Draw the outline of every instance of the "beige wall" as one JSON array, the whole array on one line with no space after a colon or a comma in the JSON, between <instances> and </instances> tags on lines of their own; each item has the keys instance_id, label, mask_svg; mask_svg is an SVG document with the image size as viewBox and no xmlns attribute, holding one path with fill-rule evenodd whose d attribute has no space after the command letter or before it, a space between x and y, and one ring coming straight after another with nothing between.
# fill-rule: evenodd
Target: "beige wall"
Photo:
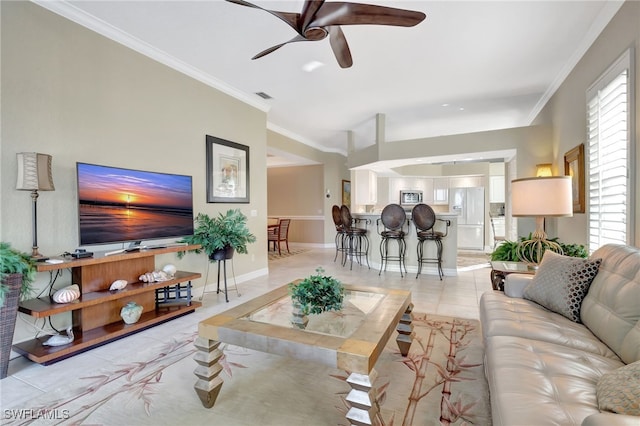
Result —
<instances>
[{"instance_id":1,"label":"beige wall","mask_svg":"<svg viewBox=\"0 0 640 426\"><path fill-rule=\"evenodd\" d=\"M519 176L525 177L535 175L535 164L551 161L552 155L551 146L549 142L551 138L551 129L546 125L533 126L463 134L394 142L382 142L378 149L378 158L374 161L394 160L398 159L447 155L480 153L490 151L517 150L516 158L518 163ZM371 162L370 148L364 151L351 153L348 160L348 167L356 167Z\"/></svg>"},{"instance_id":2,"label":"beige wall","mask_svg":"<svg viewBox=\"0 0 640 426\"><path fill-rule=\"evenodd\" d=\"M323 187L324 177L324 165L312 165L310 166L269 168L267 171L268 217L287 218L292 219L289 231L289 242L324 245L324 229L325 225L324 206L325 192Z\"/></svg>"},{"instance_id":3,"label":"beige wall","mask_svg":"<svg viewBox=\"0 0 640 426\"><path fill-rule=\"evenodd\" d=\"M632 121L635 125L635 160L630 172L635 174L635 201L632 205L635 211L635 240L630 241L637 246L640 242L640 210L637 206L640 199L640 175L637 171L640 160L640 150L637 145L640 135L640 109L637 105L640 93L640 1L627 1L580 61L542 111L537 121L551 123L553 128L552 140L554 167L563 174L565 153L581 143L586 143L586 91L627 48L635 48L635 94L636 104L635 115ZM561 240L570 240L578 243L587 244L587 214L576 214L571 218L558 219L558 234Z\"/></svg>"},{"instance_id":4,"label":"beige wall","mask_svg":"<svg viewBox=\"0 0 640 426\"><path fill-rule=\"evenodd\" d=\"M9 242L18 249L30 251L32 239L31 226L31 198L27 192L15 190L16 152L33 151L52 154L56 191L41 193L38 203L38 240L42 254L54 255L73 250L78 246L75 175L75 162L79 161L146 170L193 175L195 211L213 214L238 206L249 218L249 227L259 240L249 247L249 254L238 256L234 263L236 276L260 275L267 273L266 236L266 117L265 113L54 14L30 2L1 2L1 95L1 240ZM205 137L206 133L250 146L251 204L207 204L205 190ZM206 274L206 256L189 255L180 261L173 255L163 255L158 260L160 266L171 261L181 269ZM29 336L20 327L16 334L16 341ZM201 286L204 280L200 278L194 285ZM71 280L67 274L62 280Z\"/></svg>"},{"instance_id":5,"label":"beige wall","mask_svg":"<svg viewBox=\"0 0 640 426\"><path fill-rule=\"evenodd\" d=\"M291 153L308 159L319 164L322 169L321 183L316 190L303 194L304 205L293 206L294 199L289 201L292 209L303 209L307 215L324 217L321 241L306 241L309 237L316 239L318 228L313 232L312 236L299 234L297 238L304 239L304 242L322 243L328 246L334 245L335 229L331 215L331 207L335 204L341 205L342 180L350 180L350 174L346 166L346 157L340 154L323 152L273 131L267 131L267 143L269 147ZM288 212L282 207L276 207L272 201L272 185L269 181L269 216L287 215L291 216L295 213ZM289 175L286 177L290 180L303 179L307 182L310 177L298 176L298 172L304 172L305 168L290 168L285 168L276 173ZM332 197L326 199L324 195L328 189Z\"/></svg>"}]
</instances>

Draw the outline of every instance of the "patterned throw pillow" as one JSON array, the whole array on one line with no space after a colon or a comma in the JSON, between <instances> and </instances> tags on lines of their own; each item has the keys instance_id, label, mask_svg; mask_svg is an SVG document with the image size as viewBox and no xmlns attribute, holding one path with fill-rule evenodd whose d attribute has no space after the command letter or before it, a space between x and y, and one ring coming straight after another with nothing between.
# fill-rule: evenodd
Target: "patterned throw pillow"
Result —
<instances>
[{"instance_id":1,"label":"patterned throw pillow","mask_svg":"<svg viewBox=\"0 0 640 426\"><path fill-rule=\"evenodd\" d=\"M596 391L599 409L602 411L608 411L621 414L640 416L640 361L638 361L602 375L597 384Z\"/></svg>"},{"instance_id":2,"label":"patterned throw pillow","mask_svg":"<svg viewBox=\"0 0 640 426\"><path fill-rule=\"evenodd\" d=\"M590 285L597 273L602 259L584 259L561 255L547 250L533 279L525 288L523 297L541 305L576 322L580 322L580 310L582 301L586 295Z\"/></svg>"}]
</instances>

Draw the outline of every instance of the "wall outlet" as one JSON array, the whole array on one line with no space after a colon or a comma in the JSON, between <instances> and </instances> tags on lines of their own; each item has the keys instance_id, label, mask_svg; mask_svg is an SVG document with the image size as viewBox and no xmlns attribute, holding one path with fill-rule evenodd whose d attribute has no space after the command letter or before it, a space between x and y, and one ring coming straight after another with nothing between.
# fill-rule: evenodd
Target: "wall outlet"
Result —
<instances>
[{"instance_id":1,"label":"wall outlet","mask_svg":"<svg viewBox=\"0 0 640 426\"><path fill-rule=\"evenodd\" d=\"M257 217L258 215L257 210L254 209L250 211L251 218L252 217Z\"/></svg>"}]
</instances>

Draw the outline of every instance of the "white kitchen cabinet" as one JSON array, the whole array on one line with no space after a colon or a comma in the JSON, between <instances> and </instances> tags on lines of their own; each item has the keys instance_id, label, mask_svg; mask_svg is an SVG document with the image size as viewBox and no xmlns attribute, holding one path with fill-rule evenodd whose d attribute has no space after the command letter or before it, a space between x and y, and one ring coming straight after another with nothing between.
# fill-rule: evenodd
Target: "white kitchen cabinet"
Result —
<instances>
[{"instance_id":1,"label":"white kitchen cabinet","mask_svg":"<svg viewBox=\"0 0 640 426\"><path fill-rule=\"evenodd\" d=\"M423 203L430 205L434 203L434 178L423 178L421 184L422 182L423 199Z\"/></svg>"},{"instance_id":2,"label":"white kitchen cabinet","mask_svg":"<svg viewBox=\"0 0 640 426\"><path fill-rule=\"evenodd\" d=\"M504 176L490 176L490 203L505 203L505 180Z\"/></svg>"},{"instance_id":3,"label":"white kitchen cabinet","mask_svg":"<svg viewBox=\"0 0 640 426\"><path fill-rule=\"evenodd\" d=\"M355 170L355 190L353 202L357 205L374 205L377 201L377 176L375 172L368 170Z\"/></svg>"},{"instance_id":4,"label":"white kitchen cabinet","mask_svg":"<svg viewBox=\"0 0 640 426\"><path fill-rule=\"evenodd\" d=\"M433 205L448 205L449 185L449 177L443 177L441 178L433 178Z\"/></svg>"},{"instance_id":5,"label":"white kitchen cabinet","mask_svg":"<svg viewBox=\"0 0 640 426\"><path fill-rule=\"evenodd\" d=\"M449 177L449 187L453 189L454 188L463 188L480 187L484 187L482 176L459 176L455 177Z\"/></svg>"},{"instance_id":6,"label":"white kitchen cabinet","mask_svg":"<svg viewBox=\"0 0 640 426\"><path fill-rule=\"evenodd\" d=\"M400 200L399 201L399 196L400 190L404 188L406 184L404 178L389 178L389 204L399 204Z\"/></svg>"}]
</instances>

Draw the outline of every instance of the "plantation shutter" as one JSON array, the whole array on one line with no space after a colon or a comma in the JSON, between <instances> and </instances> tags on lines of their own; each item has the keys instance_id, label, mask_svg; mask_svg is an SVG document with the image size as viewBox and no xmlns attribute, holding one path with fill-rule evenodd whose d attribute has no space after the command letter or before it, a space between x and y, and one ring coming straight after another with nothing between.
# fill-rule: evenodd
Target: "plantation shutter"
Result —
<instances>
[{"instance_id":1,"label":"plantation shutter","mask_svg":"<svg viewBox=\"0 0 640 426\"><path fill-rule=\"evenodd\" d=\"M588 194L589 214L589 251L591 252L608 243L627 244L629 232L629 157L629 66L620 71L620 66L614 66L603 77L597 86L589 90L587 108L588 138L588 168L589 190Z\"/></svg>"}]
</instances>

